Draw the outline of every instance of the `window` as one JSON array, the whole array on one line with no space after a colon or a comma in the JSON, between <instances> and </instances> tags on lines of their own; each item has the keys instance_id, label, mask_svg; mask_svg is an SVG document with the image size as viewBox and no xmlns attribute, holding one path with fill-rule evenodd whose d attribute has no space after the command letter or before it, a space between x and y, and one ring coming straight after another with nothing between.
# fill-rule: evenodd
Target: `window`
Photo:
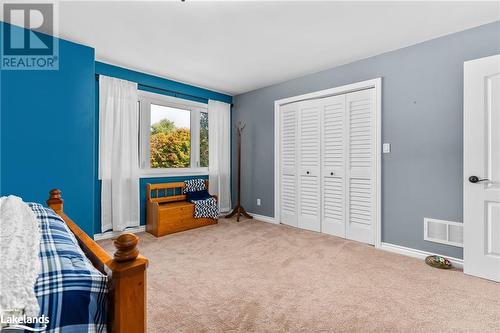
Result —
<instances>
[{"instance_id":1,"label":"window","mask_svg":"<svg viewBox=\"0 0 500 333\"><path fill-rule=\"evenodd\" d=\"M182 109L155 104L151 104L150 111L151 115L150 120L150 168L189 168L191 165L191 140L190 127L191 129L190 111Z\"/></svg>"},{"instance_id":2,"label":"window","mask_svg":"<svg viewBox=\"0 0 500 333\"><path fill-rule=\"evenodd\" d=\"M208 165L208 117L206 104L145 92L140 92L140 146L141 168L145 174L174 173L206 173Z\"/></svg>"}]
</instances>

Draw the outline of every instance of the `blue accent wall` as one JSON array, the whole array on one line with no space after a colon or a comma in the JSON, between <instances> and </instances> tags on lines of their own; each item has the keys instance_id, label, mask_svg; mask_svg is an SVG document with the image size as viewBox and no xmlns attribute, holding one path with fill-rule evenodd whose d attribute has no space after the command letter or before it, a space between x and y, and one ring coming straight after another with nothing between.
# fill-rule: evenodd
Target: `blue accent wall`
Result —
<instances>
[{"instance_id":1,"label":"blue accent wall","mask_svg":"<svg viewBox=\"0 0 500 333\"><path fill-rule=\"evenodd\" d=\"M43 203L47 200L49 190L53 188L61 188L65 202L65 212L89 235L101 232L100 182L97 177L98 167L98 143L99 115L98 84L95 78L95 73L119 78L139 83L139 89L207 103L209 99L232 103L231 96L162 78L95 61L94 48L59 39L59 71L0 71L1 96L0 141L0 195L15 194L26 200ZM145 224L145 183L176 182L205 176L146 178L140 180L141 225Z\"/></svg>"},{"instance_id":2,"label":"blue accent wall","mask_svg":"<svg viewBox=\"0 0 500 333\"><path fill-rule=\"evenodd\" d=\"M95 66L95 74L104 75L122 79L138 83L138 89L151 92L204 103L208 103L209 99L216 100L228 103L232 103L232 96L185 84L159 77L96 61ZM140 224L145 225L145 217L146 183L152 183L180 182L188 179L199 178L208 179L207 175L201 176L163 177L140 178ZM100 216L101 212L100 181L96 178L94 183L95 187L94 212L94 221L93 228L95 233L101 233L101 220ZM95 82L95 101L96 107L95 111L96 117L95 132L96 130L95 140L96 144L95 159L96 160L95 169L96 175L98 168L98 131L99 85L97 79Z\"/></svg>"},{"instance_id":3,"label":"blue accent wall","mask_svg":"<svg viewBox=\"0 0 500 333\"><path fill-rule=\"evenodd\" d=\"M94 190L93 181L96 177L95 170L95 82L94 49L59 39L59 70L44 70L2 71L0 81L1 86L0 189L1 195L13 194L21 197L26 201L45 203L50 189L57 188L61 189L65 204L64 208L67 213L87 234L93 234L94 206Z\"/></svg>"}]
</instances>

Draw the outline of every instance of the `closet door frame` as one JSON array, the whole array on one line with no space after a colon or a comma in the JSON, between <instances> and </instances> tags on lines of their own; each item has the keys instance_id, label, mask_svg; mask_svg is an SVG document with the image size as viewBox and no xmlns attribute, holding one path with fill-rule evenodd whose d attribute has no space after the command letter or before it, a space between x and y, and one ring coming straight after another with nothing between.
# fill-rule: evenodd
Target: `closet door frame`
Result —
<instances>
[{"instance_id":1,"label":"closet door frame","mask_svg":"<svg viewBox=\"0 0 500 333\"><path fill-rule=\"evenodd\" d=\"M381 247L381 154L382 150L381 131L381 98L382 78L373 79L310 93L277 100L275 101L274 122L274 146L275 150L274 189L274 217L275 223L281 223L280 191L281 187L280 178L280 160L281 153L280 149L281 145L280 110L282 106L291 103L307 100L317 99L369 89L374 88L376 99L375 103L376 121L376 158L375 162L376 174L375 189L376 197L376 217L374 225L374 244L376 248Z\"/></svg>"}]
</instances>

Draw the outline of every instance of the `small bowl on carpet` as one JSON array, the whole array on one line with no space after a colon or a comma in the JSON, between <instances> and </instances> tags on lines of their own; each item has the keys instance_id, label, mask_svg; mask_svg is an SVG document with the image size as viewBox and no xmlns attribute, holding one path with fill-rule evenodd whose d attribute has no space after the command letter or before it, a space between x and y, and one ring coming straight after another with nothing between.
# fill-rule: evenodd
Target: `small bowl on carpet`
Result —
<instances>
[{"instance_id":1,"label":"small bowl on carpet","mask_svg":"<svg viewBox=\"0 0 500 333\"><path fill-rule=\"evenodd\" d=\"M444 269L448 269L452 268L452 265L450 261L444 257L436 255L433 255L426 257L425 262L430 266L437 268Z\"/></svg>"}]
</instances>

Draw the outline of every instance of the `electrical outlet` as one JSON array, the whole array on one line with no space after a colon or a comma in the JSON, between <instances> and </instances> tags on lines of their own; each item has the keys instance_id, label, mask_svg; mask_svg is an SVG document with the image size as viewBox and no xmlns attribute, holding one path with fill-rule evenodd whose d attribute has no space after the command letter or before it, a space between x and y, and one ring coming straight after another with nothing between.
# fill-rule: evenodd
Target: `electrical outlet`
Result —
<instances>
[{"instance_id":1,"label":"electrical outlet","mask_svg":"<svg viewBox=\"0 0 500 333\"><path fill-rule=\"evenodd\" d=\"M386 154L391 152L391 144L389 143L384 143L383 146L383 153L387 153Z\"/></svg>"},{"instance_id":2,"label":"electrical outlet","mask_svg":"<svg viewBox=\"0 0 500 333\"><path fill-rule=\"evenodd\" d=\"M260 206L261 204L261 199L259 198L257 198L257 206Z\"/></svg>"}]
</instances>

